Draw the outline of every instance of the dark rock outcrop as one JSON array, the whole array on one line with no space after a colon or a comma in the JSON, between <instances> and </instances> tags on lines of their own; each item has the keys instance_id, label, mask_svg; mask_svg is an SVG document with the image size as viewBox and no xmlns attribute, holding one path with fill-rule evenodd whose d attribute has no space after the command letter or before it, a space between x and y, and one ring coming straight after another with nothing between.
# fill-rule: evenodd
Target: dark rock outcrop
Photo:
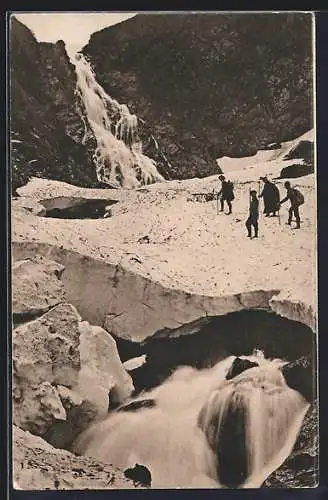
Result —
<instances>
[{"instance_id":1,"label":"dark rock outcrop","mask_svg":"<svg viewBox=\"0 0 328 500\"><path fill-rule=\"evenodd\" d=\"M300 177L314 173L314 167L312 163L312 165L304 164L294 164L283 168L280 173L280 178L296 178Z\"/></svg>"},{"instance_id":2,"label":"dark rock outcrop","mask_svg":"<svg viewBox=\"0 0 328 500\"><path fill-rule=\"evenodd\" d=\"M131 479L138 485L146 486L150 487L151 485L151 474L148 468L142 465L138 464L137 464L132 468L126 469L124 472L125 477L129 479Z\"/></svg>"},{"instance_id":3,"label":"dark rock outcrop","mask_svg":"<svg viewBox=\"0 0 328 500\"><path fill-rule=\"evenodd\" d=\"M204 177L220 171L215 158L226 155L237 157L254 153L271 142L288 140L311 128L312 87L311 70L311 16L307 14L282 14L232 15L140 15L94 34L84 52L95 67L97 80L113 98L128 105L130 111L138 116L138 132L143 144L144 153L156 161L159 173L167 179L176 178ZM76 78L74 68L67 55L63 40L56 43L38 43L31 31L13 17L11 25L11 157L13 193L32 176L60 179L81 186L99 186L92 157L96 146L94 135L83 121L84 108L76 91Z\"/></svg>"},{"instance_id":4,"label":"dark rock outcrop","mask_svg":"<svg viewBox=\"0 0 328 500\"><path fill-rule=\"evenodd\" d=\"M218 476L220 483L229 488L237 488L241 486L247 478L249 472L248 468L247 451L247 441L245 421L246 417L246 408L243 406L239 406L232 400L225 410L228 417L224 419L223 427L220 432L216 450L219 464L218 471Z\"/></svg>"},{"instance_id":5,"label":"dark rock outcrop","mask_svg":"<svg viewBox=\"0 0 328 500\"><path fill-rule=\"evenodd\" d=\"M306 140L301 140L295 147L291 149L289 153L283 158L284 160L299 159L303 159L307 164L309 163L313 163L314 151L314 144L312 141Z\"/></svg>"},{"instance_id":6,"label":"dark rock outcrop","mask_svg":"<svg viewBox=\"0 0 328 500\"><path fill-rule=\"evenodd\" d=\"M165 329L140 343L122 339L112 334L116 341L120 357L123 362L133 357L146 355L147 361L130 373L137 393L158 385L171 375L178 366L191 366L198 369L210 368L226 357L231 355L239 357L245 355L251 355L255 349L263 350L267 358L277 358L300 359L313 349L313 335L310 328L299 322L289 320L266 311L248 310L228 314L224 316L208 317L182 326L175 330ZM242 364L245 370L247 365L250 369L251 362L243 359L233 367L233 373L237 376L237 365ZM314 380L313 375L315 371L310 374L310 385ZM297 335L298 342L294 343ZM304 373L306 383L307 374Z\"/></svg>"},{"instance_id":7,"label":"dark rock outcrop","mask_svg":"<svg viewBox=\"0 0 328 500\"><path fill-rule=\"evenodd\" d=\"M240 359L242 358L237 357L233 362L227 374L226 375L226 380L229 380L233 378L241 373L246 370L256 366L259 366L258 363L245 359Z\"/></svg>"},{"instance_id":8,"label":"dark rock outcrop","mask_svg":"<svg viewBox=\"0 0 328 500\"><path fill-rule=\"evenodd\" d=\"M318 460L319 454L319 432L318 409L318 404L316 400L308 411L304 419L301 430L294 447L293 451L284 464L269 476L263 484L263 487L274 488L301 488L308 487L312 488L318 485L319 477L319 464Z\"/></svg>"},{"instance_id":9,"label":"dark rock outcrop","mask_svg":"<svg viewBox=\"0 0 328 500\"><path fill-rule=\"evenodd\" d=\"M156 406L156 404L155 400L151 399L142 399L144 400L139 400L133 401L130 403L126 405L120 407L117 411L131 412L146 408L152 408Z\"/></svg>"},{"instance_id":10,"label":"dark rock outcrop","mask_svg":"<svg viewBox=\"0 0 328 500\"><path fill-rule=\"evenodd\" d=\"M81 143L85 132L78 99L75 93L76 79L74 66L70 63L63 40L56 43L38 43L31 31L13 16L11 22L10 81L11 101L11 154L12 188L13 192L20 186L26 183L31 176L45 177L69 182L76 185L93 187L99 186L92 158L95 145L91 137L85 145Z\"/></svg>"},{"instance_id":11,"label":"dark rock outcrop","mask_svg":"<svg viewBox=\"0 0 328 500\"><path fill-rule=\"evenodd\" d=\"M214 159L225 155L239 157L252 154L271 143L293 139L312 127L312 58L311 35L312 18L310 14L282 13L276 15L262 14L187 14L141 14L124 22L93 34L83 52L92 61L99 81L111 96L128 105L131 111L148 124L170 163L168 175L174 178L202 177L219 171Z\"/></svg>"},{"instance_id":12,"label":"dark rock outcrop","mask_svg":"<svg viewBox=\"0 0 328 500\"><path fill-rule=\"evenodd\" d=\"M63 40L56 43L39 43L29 29L13 17L11 28L11 149L12 189L15 195L17 188L27 182L31 176L48 178L65 181L79 186L96 187L108 186L98 180L93 157L97 146L96 140L85 116L85 108L79 93L76 89L76 75L74 65L70 62ZM143 143L143 150L145 154L156 161L158 171L168 178L169 164L150 128L144 120L139 119L138 134ZM107 109L114 124L119 118L114 116L115 110ZM129 146L129 137L124 137L124 142Z\"/></svg>"},{"instance_id":13,"label":"dark rock outcrop","mask_svg":"<svg viewBox=\"0 0 328 500\"><path fill-rule=\"evenodd\" d=\"M315 370L314 364L315 358L308 356L304 356L294 361L289 363L282 367L282 372L288 385L299 392L310 402L312 402L315 396L316 391L315 386L316 381L314 376Z\"/></svg>"}]
</instances>

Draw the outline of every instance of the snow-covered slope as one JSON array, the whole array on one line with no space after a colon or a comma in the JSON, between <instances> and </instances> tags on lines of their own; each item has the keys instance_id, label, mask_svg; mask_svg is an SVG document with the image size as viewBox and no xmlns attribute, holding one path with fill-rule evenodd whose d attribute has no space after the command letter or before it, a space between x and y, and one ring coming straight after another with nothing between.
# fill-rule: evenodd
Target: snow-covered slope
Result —
<instances>
[{"instance_id":1,"label":"snow-covered slope","mask_svg":"<svg viewBox=\"0 0 328 500\"><path fill-rule=\"evenodd\" d=\"M298 232L286 225L288 205L283 205L280 212L282 219L260 217L259 240L248 240L244 223L248 215L249 189L256 178L247 171L235 171L235 197L232 216L217 213L216 201L200 203L194 201L193 193L210 193L218 188L217 176L199 179L158 183L139 190L99 190L100 197L114 198L119 202L111 206L112 218L74 220L47 218L33 214L32 208L39 200L65 196L91 197L97 195L97 190L84 190L59 182L36 179L19 190L21 197L13 201L13 251L17 258L27 258L34 253L49 254L53 260L64 259L73 295L79 294L79 310L89 320L103 322L106 316L115 322L115 331L143 338L162 328L192 321L207 313L213 315L244 307L234 297L260 291L260 303L263 291L282 291L274 307L284 315L312 325L315 313L315 223L316 217L314 179L313 174L298 179L293 185L298 186L305 196L305 204L301 207L302 228ZM276 183L283 197L285 193L282 179ZM290 304L294 304L295 312L291 311ZM113 275L117 284L112 287Z\"/></svg>"},{"instance_id":2,"label":"snow-covered slope","mask_svg":"<svg viewBox=\"0 0 328 500\"><path fill-rule=\"evenodd\" d=\"M284 160L284 157L288 155L302 141L309 141L314 143L315 139L315 130L312 129L301 136L293 140L281 144L280 148L274 149L259 150L255 155L242 158L233 158L225 156L217 159L217 163L225 174L230 175L230 173L237 171L246 171L250 174L254 173L254 175L278 176L282 168L292 164L304 164L303 159ZM268 146L275 146L273 144Z\"/></svg>"}]
</instances>

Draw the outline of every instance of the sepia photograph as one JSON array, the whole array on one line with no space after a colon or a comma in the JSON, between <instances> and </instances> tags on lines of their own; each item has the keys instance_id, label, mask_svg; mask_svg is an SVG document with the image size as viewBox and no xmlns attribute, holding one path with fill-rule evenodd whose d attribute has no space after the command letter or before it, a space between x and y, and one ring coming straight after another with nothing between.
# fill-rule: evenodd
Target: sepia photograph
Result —
<instances>
[{"instance_id":1,"label":"sepia photograph","mask_svg":"<svg viewBox=\"0 0 328 500\"><path fill-rule=\"evenodd\" d=\"M11 344L12 487L19 491L57 490L315 488L319 483L319 435L317 285L317 194L315 17L311 11L66 12L12 12L8 18L8 38L11 241Z\"/></svg>"}]
</instances>

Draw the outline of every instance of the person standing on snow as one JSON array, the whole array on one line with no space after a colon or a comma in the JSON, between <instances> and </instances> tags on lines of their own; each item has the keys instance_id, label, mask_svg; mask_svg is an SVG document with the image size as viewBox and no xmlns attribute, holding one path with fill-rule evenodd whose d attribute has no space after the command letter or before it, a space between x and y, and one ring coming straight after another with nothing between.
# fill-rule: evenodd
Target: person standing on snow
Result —
<instances>
[{"instance_id":1,"label":"person standing on snow","mask_svg":"<svg viewBox=\"0 0 328 500\"><path fill-rule=\"evenodd\" d=\"M259 198L263 197L264 205L264 213L267 218L271 213L275 216L280 207L280 193L278 188L273 182L269 181L267 177L260 177L264 184L261 194L260 193Z\"/></svg>"},{"instance_id":2,"label":"person standing on snow","mask_svg":"<svg viewBox=\"0 0 328 500\"><path fill-rule=\"evenodd\" d=\"M228 214L232 214L232 203L230 203L234 200L233 183L230 181L226 180L224 175L219 175L219 179L221 182L221 189L218 194L218 198L220 199L221 210L219 211L223 212L224 210L224 201L226 201L229 210Z\"/></svg>"},{"instance_id":3,"label":"person standing on snow","mask_svg":"<svg viewBox=\"0 0 328 500\"><path fill-rule=\"evenodd\" d=\"M289 200L291 204L289 210L289 215L287 224L291 226L292 219L293 214L296 220L296 229L300 229L300 223L299 206L304 203L304 197L302 193L298 190L296 188L292 188L290 182L286 181L284 185L287 191L286 197L282 201L281 199L280 205Z\"/></svg>"},{"instance_id":4,"label":"person standing on snow","mask_svg":"<svg viewBox=\"0 0 328 500\"><path fill-rule=\"evenodd\" d=\"M257 193L255 190L251 190L250 193L250 197L249 216L245 223L248 233L247 237L251 238L252 236L252 228L253 226L255 232L254 237L258 239L258 228L259 206L259 201L257 197Z\"/></svg>"}]
</instances>

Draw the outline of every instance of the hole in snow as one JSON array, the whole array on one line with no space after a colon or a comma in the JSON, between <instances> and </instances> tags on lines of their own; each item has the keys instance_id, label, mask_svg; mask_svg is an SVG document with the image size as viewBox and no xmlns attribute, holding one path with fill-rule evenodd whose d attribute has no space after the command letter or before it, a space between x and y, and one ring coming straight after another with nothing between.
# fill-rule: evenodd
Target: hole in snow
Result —
<instances>
[{"instance_id":1,"label":"hole in snow","mask_svg":"<svg viewBox=\"0 0 328 500\"><path fill-rule=\"evenodd\" d=\"M40 201L46 211L39 215L45 217L49 217L63 219L95 219L102 218L109 213L109 207L117 202L117 200L105 199L90 199L74 197L58 197L54 198Z\"/></svg>"},{"instance_id":2,"label":"hole in snow","mask_svg":"<svg viewBox=\"0 0 328 500\"><path fill-rule=\"evenodd\" d=\"M281 317L275 313L262 310L250 309L231 313L221 316L202 318L190 324L184 326L184 334L177 336L176 331L167 329L157 333L153 336L141 343L115 337L122 362L146 354L146 363L131 372L137 393L159 385L180 366L189 366L199 369L210 368L223 359L231 355L250 355L257 349L264 352L266 358L278 358L288 361L292 361L312 354L313 364L315 360L315 343L312 330L304 324Z\"/></svg>"}]
</instances>

